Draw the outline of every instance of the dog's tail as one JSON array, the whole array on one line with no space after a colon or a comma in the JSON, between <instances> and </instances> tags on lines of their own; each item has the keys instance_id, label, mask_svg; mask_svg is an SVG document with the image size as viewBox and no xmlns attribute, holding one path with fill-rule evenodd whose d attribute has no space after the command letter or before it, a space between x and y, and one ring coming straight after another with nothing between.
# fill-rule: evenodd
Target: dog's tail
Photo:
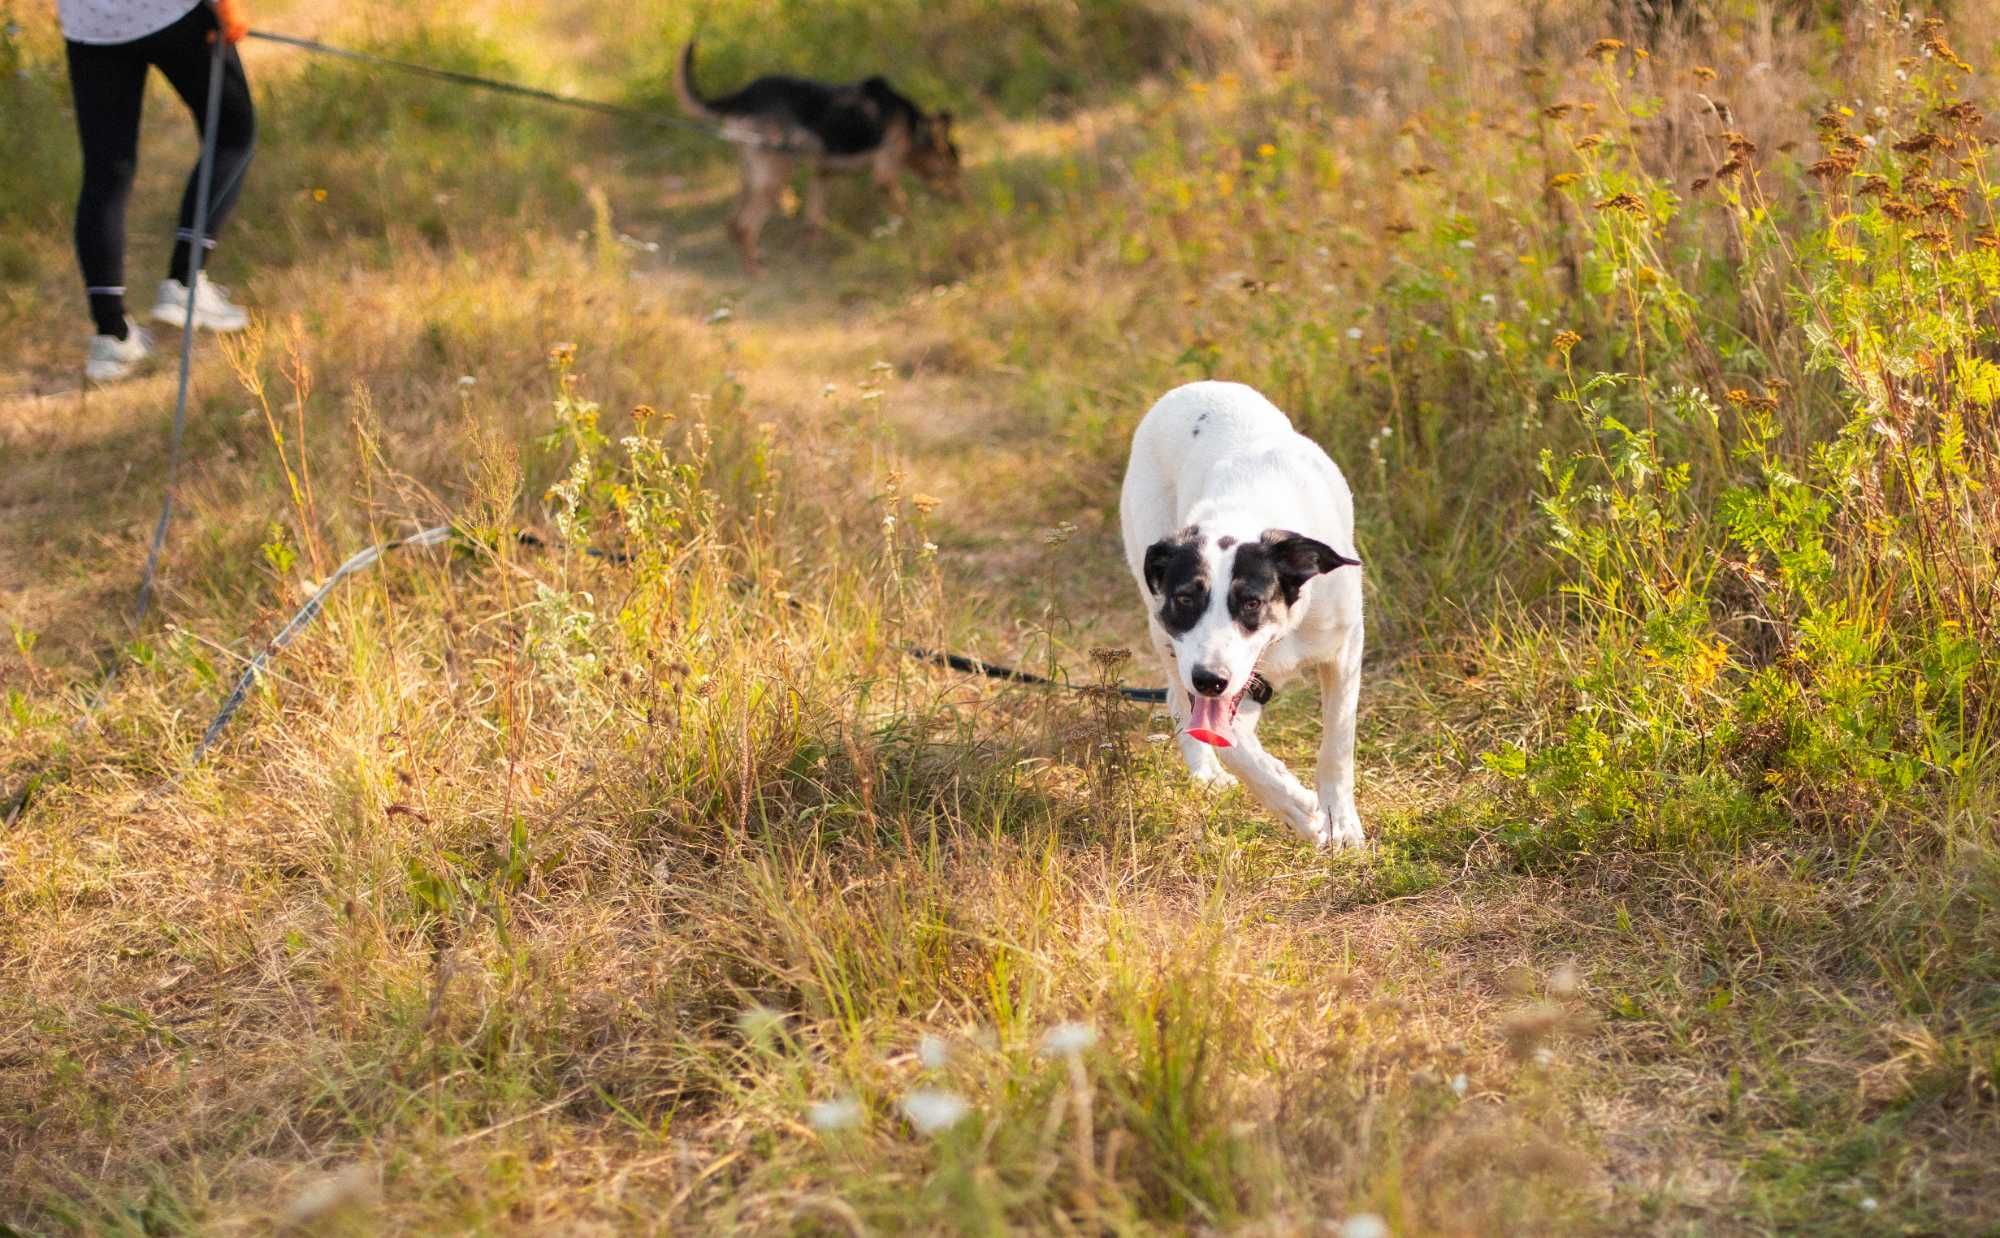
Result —
<instances>
[{"instance_id":1,"label":"dog's tail","mask_svg":"<svg viewBox=\"0 0 2000 1238\"><path fill-rule=\"evenodd\" d=\"M725 116L699 94L694 81L695 39L690 38L679 58L675 79L676 92L681 108L692 117L713 123L721 123Z\"/></svg>"}]
</instances>

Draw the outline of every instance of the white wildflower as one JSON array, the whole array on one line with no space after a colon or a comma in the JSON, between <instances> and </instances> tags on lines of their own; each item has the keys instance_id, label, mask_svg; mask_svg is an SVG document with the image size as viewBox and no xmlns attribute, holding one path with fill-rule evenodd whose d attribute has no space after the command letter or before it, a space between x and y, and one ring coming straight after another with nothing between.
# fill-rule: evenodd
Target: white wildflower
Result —
<instances>
[{"instance_id":1,"label":"white wildflower","mask_svg":"<svg viewBox=\"0 0 2000 1238\"><path fill-rule=\"evenodd\" d=\"M1096 1029L1088 1024L1076 1021L1067 1021L1055 1025L1048 1029L1041 1042L1041 1052L1046 1056L1075 1056L1092 1046L1097 1038Z\"/></svg>"},{"instance_id":2,"label":"white wildflower","mask_svg":"<svg viewBox=\"0 0 2000 1238\"><path fill-rule=\"evenodd\" d=\"M1566 963L1557 967L1549 977L1548 988L1551 995L1558 998L1568 998L1574 996L1580 987L1580 974L1573 963Z\"/></svg>"},{"instance_id":3,"label":"white wildflower","mask_svg":"<svg viewBox=\"0 0 2000 1238\"><path fill-rule=\"evenodd\" d=\"M1361 327L1357 326L1351 326L1346 331L1346 337L1351 340L1360 340L1363 336L1363 331Z\"/></svg>"},{"instance_id":4,"label":"white wildflower","mask_svg":"<svg viewBox=\"0 0 2000 1238\"><path fill-rule=\"evenodd\" d=\"M906 1096L900 1104L903 1114L918 1133L926 1135L938 1134L954 1126L970 1112L970 1105L961 1097L953 1093L937 1089L919 1089Z\"/></svg>"},{"instance_id":5,"label":"white wildflower","mask_svg":"<svg viewBox=\"0 0 2000 1238\"><path fill-rule=\"evenodd\" d=\"M943 1070L947 1064L949 1053L948 1045L943 1038L931 1033L925 1033L919 1040L917 1054L920 1061L926 1068L933 1070Z\"/></svg>"},{"instance_id":6,"label":"white wildflower","mask_svg":"<svg viewBox=\"0 0 2000 1238\"><path fill-rule=\"evenodd\" d=\"M707 319L707 323L714 324L725 322L733 318L733 310L727 305L716 306Z\"/></svg>"},{"instance_id":7,"label":"white wildflower","mask_svg":"<svg viewBox=\"0 0 2000 1238\"><path fill-rule=\"evenodd\" d=\"M852 1129L860 1124L864 1112L859 1101L851 1097L842 1097L832 1100L815 1102L807 1108L807 1122L816 1130L824 1133Z\"/></svg>"},{"instance_id":8,"label":"white wildflower","mask_svg":"<svg viewBox=\"0 0 2000 1238\"><path fill-rule=\"evenodd\" d=\"M1476 243L1472 240L1468 238L1457 241L1457 247L1462 250L1468 251L1472 251L1476 249Z\"/></svg>"},{"instance_id":9,"label":"white wildflower","mask_svg":"<svg viewBox=\"0 0 2000 1238\"><path fill-rule=\"evenodd\" d=\"M1863 1197L1859 1202L1860 1208L1865 1212L1875 1212L1879 1207L1878 1201L1873 1197Z\"/></svg>"},{"instance_id":10,"label":"white wildflower","mask_svg":"<svg viewBox=\"0 0 2000 1238\"><path fill-rule=\"evenodd\" d=\"M1340 1238L1389 1238L1391 1231L1388 1225L1380 1216L1370 1213L1352 1215L1343 1222L1338 1231Z\"/></svg>"},{"instance_id":11,"label":"white wildflower","mask_svg":"<svg viewBox=\"0 0 2000 1238\"><path fill-rule=\"evenodd\" d=\"M1495 293L1482 293L1479 299L1482 303L1491 306L1497 306L1498 299Z\"/></svg>"},{"instance_id":12,"label":"white wildflower","mask_svg":"<svg viewBox=\"0 0 2000 1238\"><path fill-rule=\"evenodd\" d=\"M460 376L456 381L458 388L465 389L474 386L476 382L476 376L469 374L465 374Z\"/></svg>"},{"instance_id":13,"label":"white wildflower","mask_svg":"<svg viewBox=\"0 0 2000 1238\"><path fill-rule=\"evenodd\" d=\"M1467 1075L1461 1072L1453 1076L1448 1084L1457 1097L1463 1098L1468 1094L1469 1082Z\"/></svg>"}]
</instances>

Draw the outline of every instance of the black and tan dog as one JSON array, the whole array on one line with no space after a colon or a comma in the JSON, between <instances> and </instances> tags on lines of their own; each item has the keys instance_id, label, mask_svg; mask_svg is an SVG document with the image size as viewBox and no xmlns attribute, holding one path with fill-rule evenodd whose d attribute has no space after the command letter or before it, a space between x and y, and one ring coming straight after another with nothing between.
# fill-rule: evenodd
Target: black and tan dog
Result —
<instances>
[{"instance_id":1,"label":"black and tan dog","mask_svg":"<svg viewBox=\"0 0 2000 1238\"><path fill-rule=\"evenodd\" d=\"M719 125L721 136L739 147L743 162L743 186L728 227L749 271L759 270L757 236L777 204L796 161L810 171L805 207L807 225L816 235L824 225L824 174L866 171L899 216L908 206L898 177L907 168L937 191L961 197L959 151L952 139L953 116L948 110L928 115L878 75L856 84L835 85L784 75L763 76L731 94L707 99L698 92L693 79L695 44L691 40L682 52L675 84L682 107L691 115Z\"/></svg>"}]
</instances>

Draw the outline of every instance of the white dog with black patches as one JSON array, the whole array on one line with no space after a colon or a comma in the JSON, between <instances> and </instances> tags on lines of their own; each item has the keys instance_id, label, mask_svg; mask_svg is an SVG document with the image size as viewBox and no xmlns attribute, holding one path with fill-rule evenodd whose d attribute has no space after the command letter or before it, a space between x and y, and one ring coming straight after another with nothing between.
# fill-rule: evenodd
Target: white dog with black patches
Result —
<instances>
[{"instance_id":1,"label":"white dog with black patches","mask_svg":"<svg viewBox=\"0 0 2000 1238\"><path fill-rule=\"evenodd\" d=\"M1151 639L1164 667L1180 750L1196 780L1213 787L1238 780L1297 832L1320 846L1359 846L1364 837L1354 798L1354 743L1363 642L1362 584L1355 555L1352 495L1340 470L1317 444L1297 432L1286 415L1248 385L1209 381L1182 386L1160 398L1136 428L1120 502L1125 553L1147 608ZM1317 677L1322 696L1323 730L1314 789L1308 789L1257 741L1256 726L1272 687L1309 673Z\"/></svg>"}]
</instances>

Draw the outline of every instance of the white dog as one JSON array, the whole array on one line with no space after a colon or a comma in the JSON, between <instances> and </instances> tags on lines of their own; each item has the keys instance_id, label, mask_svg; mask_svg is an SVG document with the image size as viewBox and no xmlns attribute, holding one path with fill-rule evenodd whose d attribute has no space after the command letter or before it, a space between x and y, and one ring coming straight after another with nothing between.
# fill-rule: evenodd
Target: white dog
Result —
<instances>
[{"instance_id":1,"label":"white dog","mask_svg":"<svg viewBox=\"0 0 2000 1238\"><path fill-rule=\"evenodd\" d=\"M1354 739L1363 643L1361 578L1353 551L1353 499L1342 473L1318 445L1295 431L1287 416L1254 389L1237 383L1197 382L1170 391L1152 407L1135 431L1120 503L1125 553L1147 608L1150 634L1165 671L1179 747L1195 779L1211 786L1239 780L1297 832L1320 846L1358 846L1364 838L1354 799ZM1308 671L1317 675L1322 695L1323 731L1314 790L1308 790L1256 740L1256 724L1273 687Z\"/></svg>"}]
</instances>

